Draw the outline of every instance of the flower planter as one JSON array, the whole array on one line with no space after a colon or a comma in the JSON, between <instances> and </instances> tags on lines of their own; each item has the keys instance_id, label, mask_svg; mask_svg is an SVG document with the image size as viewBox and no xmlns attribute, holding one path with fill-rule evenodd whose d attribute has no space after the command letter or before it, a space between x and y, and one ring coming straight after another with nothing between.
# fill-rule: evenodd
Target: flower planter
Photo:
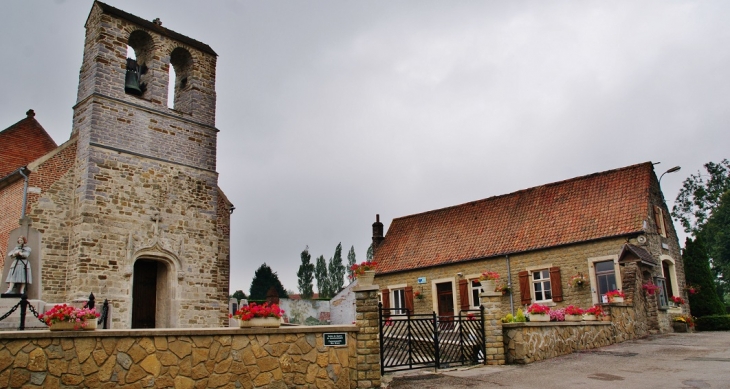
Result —
<instances>
[{"instance_id":1,"label":"flower planter","mask_svg":"<svg viewBox=\"0 0 730 389\"><path fill-rule=\"evenodd\" d=\"M687 323L683 322L672 322L672 325L674 332L680 332L684 333L689 332L688 329Z\"/></svg>"},{"instance_id":2,"label":"flower planter","mask_svg":"<svg viewBox=\"0 0 730 389\"><path fill-rule=\"evenodd\" d=\"M550 320L550 316L546 314L530 314L530 321L533 322L549 322Z\"/></svg>"},{"instance_id":3,"label":"flower planter","mask_svg":"<svg viewBox=\"0 0 730 389\"><path fill-rule=\"evenodd\" d=\"M496 284L495 280L481 280L480 283L483 291L486 292L494 292L496 288Z\"/></svg>"},{"instance_id":4,"label":"flower planter","mask_svg":"<svg viewBox=\"0 0 730 389\"><path fill-rule=\"evenodd\" d=\"M252 328L259 327L276 328L280 327L280 319L275 317L267 317L265 318L255 317L247 321L239 320L240 328Z\"/></svg>"},{"instance_id":5,"label":"flower planter","mask_svg":"<svg viewBox=\"0 0 730 389\"><path fill-rule=\"evenodd\" d=\"M84 323L86 323L85 327L79 324L71 322L64 322L52 323L49 329L52 331L74 331L89 330L93 330L97 329L97 322L95 318L91 320L84 320Z\"/></svg>"},{"instance_id":6,"label":"flower planter","mask_svg":"<svg viewBox=\"0 0 730 389\"><path fill-rule=\"evenodd\" d=\"M598 320L596 316L594 315L590 315L586 314L588 315L583 315L583 320L586 321L596 321Z\"/></svg>"},{"instance_id":7,"label":"flower planter","mask_svg":"<svg viewBox=\"0 0 730 389\"><path fill-rule=\"evenodd\" d=\"M369 270L371 271L366 271L365 270L363 274L357 276L358 284L360 286L372 286L374 281L375 271L373 270Z\"/></svg>"},{"instance_id":8,"label":"flower planter","mask_svg":"<svg viewBox=\"0 0 730 389\"><path fill-rule=\"evenodd\" d=\"M624 298L622 297L614 297L608 300L610 301L608 302L613 303L622 303L624 302Z\"/></svg>"},{"instance_id":9,"label":"flower planter","mask_svg":"<svg viewBox=\"0 0 730 389\"><path fill-rule=\"evenodd\" d=\"M565 317L565 321L576 322L582 321L583 319L583 315L574 315L566 314Z\"/></svg>"}]
</instances>

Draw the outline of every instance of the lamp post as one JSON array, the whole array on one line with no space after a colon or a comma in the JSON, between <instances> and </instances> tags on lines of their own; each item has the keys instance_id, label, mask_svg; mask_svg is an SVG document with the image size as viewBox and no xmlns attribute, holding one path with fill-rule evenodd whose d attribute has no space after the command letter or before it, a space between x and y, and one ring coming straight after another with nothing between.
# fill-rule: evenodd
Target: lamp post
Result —
<instances>
[{"instance_id":1,"label":"lamp post","mask_svg":"<svg viewBox=\"0 0 730 389\"><path fill-rule=\"evenodd\" d=\"M680 166L676 166L669 169L662 174L659 179L659 185L661 182L661 180L664 175L668 173L673 173L678 171L682 168Z\"/></svg>"}]
</instances>

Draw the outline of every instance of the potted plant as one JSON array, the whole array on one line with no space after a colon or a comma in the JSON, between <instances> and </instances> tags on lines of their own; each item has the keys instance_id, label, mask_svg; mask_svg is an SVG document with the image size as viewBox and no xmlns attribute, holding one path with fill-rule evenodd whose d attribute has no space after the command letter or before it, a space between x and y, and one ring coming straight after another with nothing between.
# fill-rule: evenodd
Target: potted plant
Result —
<instances>
[{"instance_id":1,"label":"potted plant","mask_svg":"<svg viewBox=\"0 0 730 389\"><path fill-rule=\"evenodd\" d=\"M694 318L690 315L678 315L673 318L672 324L674 332L689 332L695 326L694 322Z\"/></svg>"},{"instance_id":2,"label":"potted plant","mask_svg":"<svg viewBox=\"0 0 730 389\"><path fill-rule=\"evenodd\" d=\"M624 301L625 296L623 292L619 290L613 290L606 293L606 297L608 298L609 303L623 303Z\"/></svg>"},{"instance_id":3,"label":"potted plant","mask_svg":"<svg viewBox=\"0 0 730 389\"><path fill-rule=\"evenodd\" d=\"M280 320L284 312L277 304L272 304L266 303L259 305L255 303L251 303L251 304L243 306L233 314L229 314L229 318L234 318L238 320L241 328L252 327L280 327Z\"/></svg>"},{"instance_id":4,"label":"potted plant","mask_svg":"<svg viewBox=\"0 0 730 389\"><path fill-rule=\"evenodd\" d=\"M564 311L565 313L565 321L570 321L574 322L583 320L583 315L585 311L581 308L571 305L567 307L566 307Z\"/></svg>"},{"instance_id":5,"label":"potted plant","mask_svg":"<svg viewBox=\"0 0 730 389\"><path fill-rule=\"evenodd\" d=\"M357 279L359 286L372 286L375 274L375 268L377 267L377 263L373 261L366 261L359 264L353 264L350 269L352 273L350 276L351 279Z\"/></svg>"},{"instance_id":6,"label":"potted plant","mask_svg":"<svg viewBox=\"0 0 730 389\"><path fill-rule=\"evenodd\" d=\"M672 296L671 299L675 304L679 306L680 305L685 304L686 302L682 297L678 296Z\"/></svg>"},{"instance_id":7,"label":"potted plant","mask_svg":"<svg viewBox=\"0 0 730 389\"><path fill-rule=\"evenodd\" d=\"M97 327L97 318L101 315L94 310L96 309L81 308L77 308L64 304L57 305L47 312L38 316L40 320L44 322L49 326L51 331L68 330L95 330Z\"/></svg>"},{"instance_id":8,"label":"potted plant","mask_svg":"<svg viewBox=\"0 0 730 389\"><path fill-rule=\"evenodd\" d=\"M693 295L699 292L700 288L699 286L692 285L688 285L685 287L685 291L686 289L690 295Z\"/></svg>"},{"instance_id":9,"label":"potted plant","mask_svg":"<svg viewBox=\"0 0 730 389\"><path fill-rule=\"evenodd\" d=\"M587 281L582 273L580 273L571 277L570 282L570 284L572 288L582 288L586 285Z\"/></svg>"},{"instance_id":10,"label":"potted plant","mask_svg":"<svg viewBox=\"0 0 730 389\"><path fill-rule=\"evenodd\" d=\"M550 321L557 322L561 322L566 320L565 316L565 310L563 309L553 309L555 310L550 310L548 316L549 314Z\"/></svg>"},{"instance_id":11,"label":"potted plant","mask_svg":"<svg viewBox=\"0 0 730 389\"><path fill-rule=\"evenodd\" d=\"M419 292L418 290L416 291L414 291L414 297L419 300L422 300L424 297L420 290Z\"/></svg>"},{"instance_id":12,"label":"potted plant","mask_svg":"<svg viewBox=\"0 0 730 389\"><path fill-rule=\"evenodd\" d=\"M489 271L485 271L479 276L479 280L484 291L491 291L495 290L496 286L496 281L499 280L500 275L496 272Z\"/></svg>"},{"instance_id":13,"label":"potted plant","mask_svg":"<svg viewBox=\"0 0 730 389\"><path fill-rule=\"evenodd\" d=\"M510 291L511 293L511 289L507 284L503 283L499 283L494 290L495 292L499 292L503 295L509 295Z\"/></svg>"},{"instance_id":14,"label":"potted plant","mask_svg":"<svg viewBox=\"0 0 730 389\"><path fill-rule=\"evenodd\" d=\"M648 296L649 295L658 293L659 289L659 287L652 282L650 280L649 282L642 284L642 288Z\"/></svg>"},{"instance_id":15,"label":"potted plant","mask_svg":"<svg viewBox=\"0 0 730 389\"><path fill-rule=\"evenodd\" d=\"M531 322L550 322L550 314L549 316L550 308L536 303L531 305L527 309L528 315L529 313L529 318Z\"/></svg>"},{"instance_id":16,"label":"potted plant","mask_svg":"<svg viewBox=\"0 0 730 389\"><path fill-rule=\"evenodd\" d=\"M588 321L593 321L600 320L605 314L603 310L599 305L596 305L584 311L583 318L583 320Z\"/></svg>"}]
</instances>

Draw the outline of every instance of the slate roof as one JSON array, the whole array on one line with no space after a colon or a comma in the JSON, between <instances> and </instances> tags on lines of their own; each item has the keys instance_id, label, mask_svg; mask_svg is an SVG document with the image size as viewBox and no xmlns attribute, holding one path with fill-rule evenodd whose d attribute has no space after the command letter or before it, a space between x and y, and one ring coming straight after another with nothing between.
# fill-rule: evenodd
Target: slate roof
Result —
<instances>
[{"instance_id":1,"label":"slate roof","mask_svg":"<svg viewBox=\"0 0 730 389\"><path fill-rule=\"evenodd\" d=\"M4 178L18 169L39 158L51 151L55 149L57 145L37 120L34 118L35 114L32 109L26 113L26 118L12 125L6 129L0 132L0 179Z\"/></svg>"},{"instance_id":2,"label":"slate roof","mask_svg":"<svg viewBox=\"0 0 730 389\"><path fill-rule=\"evenodd\" d=\"M381 274L504 255L616 236L622 236L643 232L643 221L649 217L649 192L652 180L656 180L651 162L639 164L531 188L508 194L394 219L382 243L376 251L375 259L378 263L378 273Z\"/></svg>"},{"instance_id":3,"label":"slate roof","mask_svg":"<svg viewBox=\"0 0 730 389\"><path fill-rule=\"evenodd\" d=\"M647 250L642 247L631 244L625 244L623 247L619 256L619 263L631 262L632 261L637 260L648 265L655 266L659 266L659 261L652 256Z\"/></svg>"}]
</instances>

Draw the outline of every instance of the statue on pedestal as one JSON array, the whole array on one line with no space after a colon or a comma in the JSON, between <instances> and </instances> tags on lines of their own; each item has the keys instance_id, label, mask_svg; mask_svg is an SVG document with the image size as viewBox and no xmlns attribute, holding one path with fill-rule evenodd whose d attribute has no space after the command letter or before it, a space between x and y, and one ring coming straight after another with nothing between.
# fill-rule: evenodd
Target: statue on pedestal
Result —
<instances>
[{"instance_id":1,"label":"statue on pedestal","mask_svg":"<svg viewBox=\"0 0 730 389\"><path fill-rule=\"evenodd\" d=\"M25 293L26 286L32 283L31 267L28 258L31 252L31 248L27 246L27 240L24 236L20 236L17 241L18 245L8 253L8 257L13 258L6 281L9 285L8 289L5 293L7 294L12 293L18 283L20 286L19 293L21 294Z\"/></svg>"}]
</instances>

